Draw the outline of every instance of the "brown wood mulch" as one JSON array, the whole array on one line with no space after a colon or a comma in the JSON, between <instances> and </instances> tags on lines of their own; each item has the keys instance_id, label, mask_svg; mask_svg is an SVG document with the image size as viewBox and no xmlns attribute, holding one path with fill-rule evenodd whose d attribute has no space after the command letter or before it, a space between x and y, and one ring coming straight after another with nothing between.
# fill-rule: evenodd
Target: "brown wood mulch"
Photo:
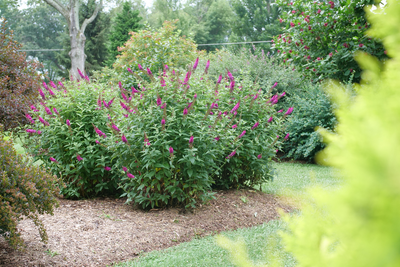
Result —
<instances>
[{"instance_id":1,"label":"brown wood mulch","mask_svg":"<svg viewBox=\"0 0 400 267\"><path fill-rule=\"evenodd\" d=\"M193 238L216 234L222 231L254 226L278 218L277 209L282 209L286 212L290 212L290 207L278 201L277 197L252 190L233 190L229 191L217 191L215 199L191 212L186 212L178 208L144 211L129 205L124 205L125 199L97 199L76 201L60 199L60 207L55 210L54 216L46 215L40 216L47 230L49 239L48 244L42 244L37 230L32 222L28 220L21 221L18 226L26 245L26 250L22 252L11 249L2 237L0 237L0 266L105 266L138 257L139 253L162 249L173 246L179 243L189 241Z\"/></svg>"}]
</instances>

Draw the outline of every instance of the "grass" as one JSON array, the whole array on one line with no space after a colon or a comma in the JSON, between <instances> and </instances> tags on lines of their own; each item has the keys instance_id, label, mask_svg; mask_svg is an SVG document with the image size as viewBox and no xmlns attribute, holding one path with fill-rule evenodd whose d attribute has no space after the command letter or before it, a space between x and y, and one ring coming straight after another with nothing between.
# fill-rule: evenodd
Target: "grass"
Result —
<instances>
[{"instance_id":1,"label":"grass","mask_svg":"<svg viewBox=\"0 0 400 267\"><path fill-rule=\"evenodd\" d=\"M160 251L155 251L145 254L137 259L114 265L120 267L169 266L208 266L212 267L229 266L235 266L230 261L230 257L229 253L217 245L214 237L210 236L202 239L197 239ZM339 184L338 174L332 168L308 164L278 163L272 163L276 171L274 182L265 183L262 187L263 192L279 195L295 194L298 195L305 194L306 188L316 185L333 188ZM239 239L243 239L246 244L250 258L256 263L267 263L272 258L278 257L284 266L290 267L296 265L295 259L282 248L281 240L278 234L279 230L285 230L285 223L280 220L275 220L256 227L241 229L224 232L223 235L234 240Z\"/></svg>"},{"instance_id":2,"label":"grass","mask_svg":"<svg viewBox=\"0 0 400 267\"><path fill-rule=\"evenodd\" d=\"M338 179L339 175L335 170L329 167L310 164L284 163L279 163L273 162L272 166L275 170L275 177L272 182L266 183L262 186L262 191L271 194L280 195L295 194L299 195L304 194L308 187L318 185L322 187L332 188L338 185L340 179Z\"/></svg>"},{"instance_id":3,"label":"grass","mask_svg":"<svg viewBox=\"0 0 400 267\"><path fill-rule=\"evenodd\" d=\"M114 266L125 267L154 266L163 267L172 266L176 267L181 266L214 266L219 267L224 266L235 266L229 260L230 257L228 252L217 245L213 236L211 236L201 239L195 239L190 242L183 243L177 246L160 251L151 252L142 257L137 260L121 263ZM233 231L224 232L224 235L234 240L241 239L245 241L250 257L256 262L264 262L272 254L280 254L280 250L273 249L267 246L266 242L269 238L273 244L278 238L277 231L284 228L284 222L277 220L256 227L240 229ZM295 261L288 253L284 253L279 257L283 257L288 266L295 266Z\"/></svg>"}]
</instances>

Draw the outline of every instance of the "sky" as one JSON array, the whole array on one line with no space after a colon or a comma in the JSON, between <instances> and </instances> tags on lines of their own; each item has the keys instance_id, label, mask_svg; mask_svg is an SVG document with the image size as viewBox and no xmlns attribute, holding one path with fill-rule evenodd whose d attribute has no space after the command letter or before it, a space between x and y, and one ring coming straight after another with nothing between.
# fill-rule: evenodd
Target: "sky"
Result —
<instances>
[{"instance_id":1,"label":"sky","mask_svg":"<svg viewBox=\"0 0 400 267\"><path fill-rule=\"evenodd\" d=\"M20 4L20 9L25 9L27 6L27 0L20 0L18 1L22 4ZM143 0L143 1L145 4L146 8L150 8L152 5L154 0ZM107 6L107 0L106 0L102 2L106 3L103 5Z\"/></svg>"}]
</instances>

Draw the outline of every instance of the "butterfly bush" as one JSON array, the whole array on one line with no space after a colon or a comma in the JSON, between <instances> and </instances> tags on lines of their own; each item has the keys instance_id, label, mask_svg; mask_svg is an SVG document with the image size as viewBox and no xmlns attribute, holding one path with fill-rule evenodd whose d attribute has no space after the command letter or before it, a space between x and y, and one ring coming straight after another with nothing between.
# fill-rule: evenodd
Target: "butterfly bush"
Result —
<instances>
[{"instance_id":1,"label":"butterfly bush","mask_svg":"<svg viewBox=\"0 0 400 267\"><path fill-rule=\"evenodd\" d=\"M105 141L117 160L116 166L123 175L122 182L125 197L143 207L157 207L173 204L182 204L188 207L194 207L197 202L206 200L212 197L208 192L212 187L231 188L259 185L271 178L271 170L270 161L283 140L276 137L282 132L282 123L287 113L277 113L274 106L283 95L273 96L260 89L257 83L243 76L234 77L231 72L222 73L219 77L208 76L209 62L205 70L199 68L195 65L179 75L174 69L165 67L163 72L149 74L151 79L142 79L137 87L125 88L123 83L120 88L120 93L129 96L129 101L121 99L121 104L110 109L111 121L120 131L111 131L111 136ZM135 75L131 69L126 72ZM271 96L277 101L271 103Z\"/></svg>"},{"instance_id":2,"label":"butterfly bush","mask_svg":"<svg viewBox=\"0 0 400 267\"><path fill-rule=\"evenodd\" d=\"M36 160L41 160L46 167L54 174L63 179L65 187L61 188L61 193L67 198L78 198L117 193L120 174L113 167L112 154L105 145L105 139L110 136L112 131L118 132L116 125L110 122L108 116L112 116L112 112L109 108L117 105L114 100L118 92L99 84L91 84L87 77L81 80L64 83L50 83L50 85L43 84L44 90L40 89L40 104L30 108L31 112L25 115L31 123L26 131L28 139L27 146L28 152L32 154ZM51 85L53 89L50 94L49 90Z\"/></svg>"}]
</instances>

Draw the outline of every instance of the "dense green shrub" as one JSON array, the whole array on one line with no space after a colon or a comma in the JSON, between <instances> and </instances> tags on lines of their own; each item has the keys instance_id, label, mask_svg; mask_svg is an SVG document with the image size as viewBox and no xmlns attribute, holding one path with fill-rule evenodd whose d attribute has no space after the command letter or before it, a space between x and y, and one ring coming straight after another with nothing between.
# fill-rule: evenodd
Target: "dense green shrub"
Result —
<instances>
[{"instance_id":1,"label":"dense green shrub","mask_svg":"<svg viewBox=\"0 0 400 267\"><path fill-rule=\"evenodd\" d=\"M28 62L25 54L18 51L22 46L15 41L11 30L9 34L6 20L2 20L0 23L0 103L0 121L4 126L6 130L28 123L28 120L25 118L26 106L35 102L37 95L37 90L40 86L39 76L37 72L38 64L32 61Z\"/></svg>"},{"instance_id":2,"label":"dense green shrub","mask_svg":"<svg viewBox=\"0 0 400 267\"><path fill-rule=\"evenodd\" d=\"M300 0L291 2L286 0L281 0L277 3L283 11L280 20L285 29L285 33L281 35L276 35L274 39L275 43L274 48L278 55L286 61L292 61L310 78L316 80L322 80L328 78L338 79L342 82L346 82L352 73L355 72L354 81L358 82L360 79L361 69L353 58L354 52L358 50L366 52L381 58L385 58L384 50L379 40L363 35L370 26L365 17L364 6L374 3L374 0L351 1L344 0L323 2L321 1L312 1Z\"/></svg>"},{"instance_id":3,"label":"dense green shrub","mask_svg":"<svg viewBox=\"0 0 400 267\"><path fill-rule=\"evenodd\" d=\"M114 169L105 170L112 166L111 152L104 146L95 143L104 140L97 137L94 126L102 130L107 136L112 131L107 127L108 119L107 112L101 109L101 100L110 103L118 93L100 84L91 84L84 79L78 82L69 82L64 85L58 84L55 89L49 85L44 86L49 89L41 92L45 99L40 105L32 108L31 116L34 123L31 128L26 130L29 137L27 144L28 151L38 160L42 160L47 168L54 174L61 177L65 181L65 186L62 190L63 195L70 198L79 198L105 194L115 194L118 187L119 175Z\"/></svg>"},{"instance_id":4,"label":"dense green shrub","mask_svg":"<svg viewBox=\"0 0 400 267\"><path fill-rule=\"evenodd\" d=\"M172 71L166 71L159 77L149 74L150 84L144 81L140 88L133 88L131 94L132 99L127 99L125 88L120 90L126 100L119 102L125 113L111 118L116 127L113 133L113 138L108 140L108 144L118 158L118 165L127 173L124 182L124 189L129 200L140 204L144 207L162 206L172 203L181 203L188 207L207 197L207 192L213 183L224 188L261 184L271 177L269 162L283 136L279 140L283 118L287 116L282 113L277 113L269 100L270 95L265 93L252 81L244 77L233 77L230 72L224 79L221 75L218 81L214 81L199 68L195 71L191 68L185 75L180 77Z\"/></svg>"},{"instance_id":5,"label":"dense green shrub","mask_svg":"<svg viewBox=\"0 0 400 267\"><path fill-rule=\"evenodd\" d=\"M98 81L105 82L110 82L114 84L121 82L128 88L132 86L136 86L138 82L138 78L126 71L128 68L132 70L143 79L147 79L146 73L147 67L152 72L156 74L163 70L165 64L171 68L177 70L184 68L189 64L194 61L197 55L196 46L194 42L189 38L180 37L175 25L176 21L171 22L165 21L162 28L156 30L150 29L146 29L131 33L131 37L120 50L121 55L118 56L113 66L113 69L105 68L94 76ZM144 69L141 73L139 67Z\"/></svg>"},{"instance_id":6,"label":"dense green shrub","mask_svg":"<svg viewBox=\"0 0 400 267\"><path fill-rule=\"evenodd\" d=\"M227 69L232 72L233 76L242 75L247 76L259 85L259 86L266 94L272 86L274 86L273 93L281 93L285 91L289 95L297 94L299 89L303 84L302 74L295 70L293 66L282 64L282 60L276 58L265 52L261 49L254 46L252 49L243 48L234 53L226 50L219 50L214 53L205 54L200 56L200 67L204 67L207 60L211 59L213 63L210 67L209 71L210 75L218 77L219 73L225 73Z\"/></svg>"},{"instance_id":7,"label":"dense green shrub","mask_svg":"<svg viewBox=\"0 0 400 267\"><path fill-rule=\"evenodd\" d=\"M285 153L285 157L309 161L313 161L316 153L322 150L325 146L320 135L316 130L316 128L321 127L328 130L333 131L336 124L336 118L329 97L321 90L319 85L314 85L310 84L307 89L301 92L300 94L292 96L291 100L296 111L286 122L286 130L290 135L290 139L284 143L282 151Z\"/></svg>"},{"instance_id":8,"label":"dense green shrub","mask_svg":"<svg viewBox=\"0 0 400 267\"><path fill-rule=\"evenodd\" d=\"M42 241L47 242L47 235L43 224L39 219L37 215L47 213L53 215L54 207L59 206L55 195L58 191L57 183L59 182L57 178L49 174L43 169L36 166L32 166L22 155L18 155L13 146L12 140L4 136L2 130L3 125L0 125L0 236L3 236L11 246L15 248L23 246L23 242L17 228L18 221L25 217L33 220L39 231Z\"/></svg>"}]
</instances>

